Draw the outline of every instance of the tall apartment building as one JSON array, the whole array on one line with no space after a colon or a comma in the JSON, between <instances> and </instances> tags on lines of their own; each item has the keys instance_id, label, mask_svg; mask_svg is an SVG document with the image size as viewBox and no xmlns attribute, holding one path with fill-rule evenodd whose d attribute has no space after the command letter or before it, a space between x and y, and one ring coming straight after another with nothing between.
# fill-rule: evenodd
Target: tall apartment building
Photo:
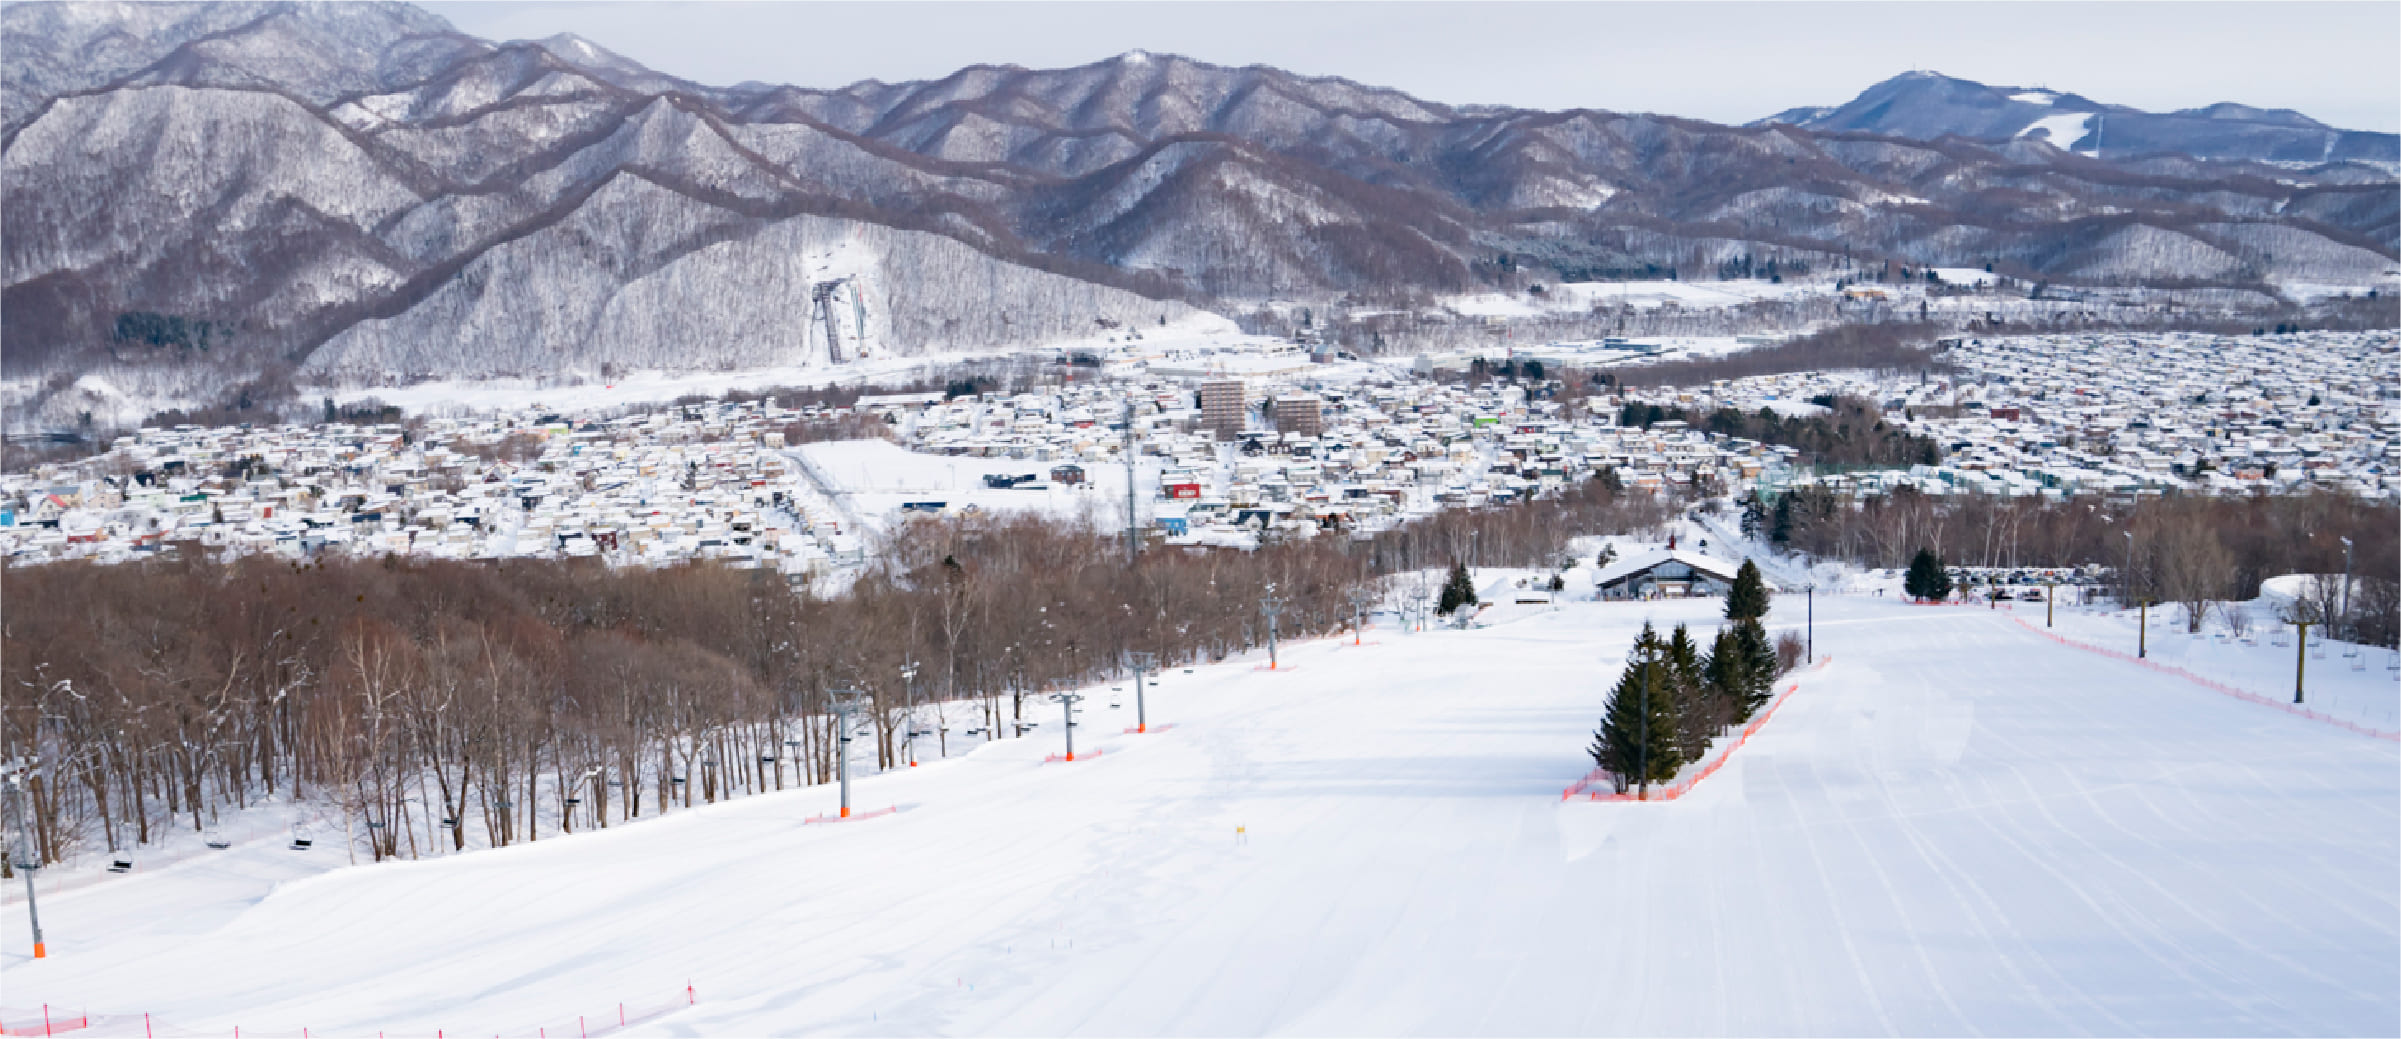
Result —
<instances>
[{"instance_id":1,"label":"tall apartment building","mask_svg":"<svg viewBox=\"0 0 2401 1039\"><path fill-rule=\"evenodd\" d=\"M1314 394L1295 394L1277 397L1274 403L1274 419L1276 427L1281 432L1313 437L1321 435L1323 400Z\"/></svg>"},{"instance_id":2,"label":"tall apartment building","mask_svg":"<svg viewBox=\"0 0 2401 1039\"><path fill-rule=\"evenodd\" d=\"M1245 383L1237 378L1204 382L1200 389L1202 420L1204 427L1211 430L1219 440L1232 439L1244 430L1246 403Z\"/></svg>"}]
</instances>

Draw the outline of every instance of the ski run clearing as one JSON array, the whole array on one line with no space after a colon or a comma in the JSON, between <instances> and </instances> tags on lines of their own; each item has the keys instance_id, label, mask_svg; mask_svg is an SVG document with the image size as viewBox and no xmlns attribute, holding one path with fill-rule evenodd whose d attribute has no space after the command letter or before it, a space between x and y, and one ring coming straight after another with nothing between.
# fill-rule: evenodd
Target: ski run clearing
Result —
<instances>
[{"instance_id":1,"label":"ski run clearing","mask_svg":"<svg viewBox=\"0 0 2401 1039\"><path fill-rule=\"evenodd\" d=\"M11 883L0 931L9 1028L37 1011L92 1015L94 1033L170 1035L555 1035L599 1034L620 1001L642 1010L623 1034L1461 1034L1981 1034L2392 1035L2401 1025L2401 747L2041 637L2041 608L1923 607L1849 594L1816 601L1817 669L1723 769L1675 803L1563 802L1626 650L1643 620L1715 627L1720 601L1495 606L1480 629L1287 643L1277 672L1256 658L1170 672L1148 710L1168 731L1132 736L1133 694L1089 698L1076 763L1058 763L1057 706L1042 701L1034 734L856 783L856 805L899 812L830 826L831 786L753 797L596 832L443 859L343 868L335 840L295 853L273 836L41 895L50 958L28 959L21 886ZM2364 675L2329 660L2326 680L2390 705L2392 676L2380 656ZM2098 643L2132 631L2086 617L2071 634ZM1770 630L1799 625L1803 599L1782 595Z\"/></svg>"}]
</instances>

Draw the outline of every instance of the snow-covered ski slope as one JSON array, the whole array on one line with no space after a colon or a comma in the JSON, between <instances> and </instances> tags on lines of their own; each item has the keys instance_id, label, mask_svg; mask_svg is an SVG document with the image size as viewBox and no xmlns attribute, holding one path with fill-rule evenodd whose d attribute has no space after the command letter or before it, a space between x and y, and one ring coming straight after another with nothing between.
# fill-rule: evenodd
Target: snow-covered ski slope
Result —
<instances>
[{"instance_id":1,"label":"snow-covered ski slope","mask_svg":"<svg viewBox=\"0 0 2401 1039\"><path fill-rule=\"evenodd\" d=\"M518 1034L632 997L695 991L697 1004L632 1027L633 1034L2393 1034L2401 1025L2401 751L2393 744L2264 708L2039 637L1997 612L1821 595L1816 645L1831 656L1758 735L1687 799L1665 805L1562 802L1625 646L1644 618L1714 625L1718 602L1566 605L1481 629L1288 644L1275 674L1245 662L1170 673L1149 715L1176 728L1141 737L1098 690L1073 764L1042 763L1058 746L1057 707L1044 703L1035 735L857 785L859 806L904 810L865 822L801 825L832 808L833 789L763 796L606 831L442 860L296 875L300 854L261 844L44 898L51 959L27 960L20 904L4 918L6 1003L137 1013L220 1034ZM1780 596L1771 628L1799 621L1799 600Z\"/></svg>"}]
</instances>

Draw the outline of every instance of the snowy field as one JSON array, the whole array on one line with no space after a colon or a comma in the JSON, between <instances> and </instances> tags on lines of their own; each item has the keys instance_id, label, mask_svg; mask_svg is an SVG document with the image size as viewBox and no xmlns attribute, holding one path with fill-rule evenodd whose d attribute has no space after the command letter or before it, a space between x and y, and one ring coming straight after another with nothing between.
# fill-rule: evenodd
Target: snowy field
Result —
<instances>
[{"instance_id":1,"label":"snowy field","mask_svg":"<svg viewBox=\"0 0 2401 1039\"><path fill-rule=\"evenodd\" d=\"M1562 803L1625 646L1642 620L1714 622L1718 603L1569 604L1480 629L1289 645L1275 674L1244 661L1174 673L1150 701L1154 735L1120 735L1134 711L1094 697L1076 764L1057 763L1056 707L1034 736L859 783L857 804L903 811L852 823L804 825L835 805L830 787L759 796L613 829L440 860L339 869L331 851L288 852L276 838L48 895L42 904L51 958L28 960L16 886L0 934L10 1026L39 1004L112 1015L87 1034L207 1034L558 1034L617 1005L690 1003L631 1026L627 1034L2073 1034L2392 1034L2401 1023L2401 767L2396 745L2218 695L2184 681L2046 641L1994 610L1919 608L1853 595L1818 602L1817 649L1834 657L1719 774L1671 804ZM1784 596L1770 626L1798 621L1800 601Z\"/></svg>"},{"instance_id":2,"label":"snowy field","mask_svg":"<svg viewBox=\"0 0 2401 1039\"><path fill-rule=\"evenodd\" d=\"M611 379L573 376L556 380L516 379L435 380L394 387L303 388L304 401L328 395L344 407L372 399L413 414L464 415L540 406L568 411L604 411L612 408L669 402L684 396L720 397L730 392L892 382L935 377L945 366L1022 355L1048 355L1071 350L1121 351L1136 356L1165 356L1211 349L1256 350L1262 338L1243 335L1231 320L1214 314L1196 313L1162 327L1129 329L1140 336L1138 341L1121 332L1105 332L1020 349L941 353L916 356L879 355L835 366L821 361L776 367L714 371L640 370Z\"/></svg>"},{"instance_id":3,"label":"snowy field","mask_svg":"<svg viewBox=\"0 0 2401 1039\"><path fill-rule=\"evenodd\" d=\"M905 503L938 501L954 512L971 505L992 512L1040 512L1063 520L1088 515L1103 526L1123 527L1125 515L1126 474L1124 465L1075 463L1086 469L1086 482L1080 485L1054 483L1048 474L1060 461L936 455L910 451L884 439L815 442L795 449L846 513L871 526L887 526L901 516ZM1148 517L1157 506L1159 459L1146 457L1137 467L1141 512ZM998 490L984 485L983 476L1036 474L1036 484ZM1106 429L1095 436L1110 437Z\"/></svg>"},{"instance_id":4,"label":"snowy field","mask_svg":"<svg viewBox=\"0 0 2401 1039\"><path fill-rule=\"evenodd\" d=\"M1445 298L1441 305L1462 316L1506 318L1585 313L1598 306L1652 309L1671 302L1683 307L1730 307L1766 299L1831 293L1833 281L1798 278L1783 282L1749 279L1724 281L1638 280L1546 284L1544 293L1475 293Z\"/></svg>"}]
</instances>

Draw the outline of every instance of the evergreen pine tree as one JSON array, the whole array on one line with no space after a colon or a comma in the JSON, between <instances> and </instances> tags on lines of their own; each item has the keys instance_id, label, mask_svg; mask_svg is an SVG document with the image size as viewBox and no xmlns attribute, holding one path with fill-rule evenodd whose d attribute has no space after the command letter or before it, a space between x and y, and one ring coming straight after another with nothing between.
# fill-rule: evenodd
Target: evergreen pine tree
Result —
<instances>
[{"instance_id":1,"label":"evergreen pine tree","mask_svg":"<svg viewBox=\"0 0 2401 1039\"><path fill-rule=\"evenodd\" d=\"M1728 719L1716 698L1708 694L1705 671L1698 647L1686 626L1678 624L1665 644L1663 677L1673 693L1678 754L1684 760L1697 760L1706 752L1716 734Z\"/></svg>"},{"instance_id":2,"label":"evergreen pine tree","mask_svg":"<svg viewBox=\"0 0 2401 1039\"><path fill-rule=\"evenodd\" d=\"M1716 701L1726 718L1737 724L1748 720L1752 712L1751 698L1753 685L1750 661L1735 627L1720 628L1702 665L1703 685L1707 696Z\"/></svg>"},{"instance_id":3,"label":"evergreen pine tree","mask_svg":"<svg viewBox=\"0 0 2401 1039\"><path fill-rule=\"evenodd\" d=\"M1793 531L1792 497L1788 494L1778 497L1773 508L1770 526L1769 540L1776 544L1788 544Z\"/></svg>"},{"instance_id":4,"label":"evergreen pine tree","mask_svg":"<svg viewBox=\"0 0 2401 1039\"><path fill-rule=\"evenodd\" d=\"M1759 569L1753 560L1745 558L1727 595L1724 616L1730 620L1760 620L1770 611L1770 598Z\"/></svg>"},{"instance_id":5,"label":"evergreen pine tree","mask_svg":"<svg viewBox=\"0 0 2401 1039\"><path fill-rule=\"evenodd\" d=\"M1448 616L1463 606L1473 606L1478 600L1472 577L1462 562L1455 561L1448 577L1439 594L1437 609L1439 615Z\"/></svg>"},{"instance_id":6,"label":"evergreen pine tree","mask_svg":"<svg viewBox=\"0 0 2401 1039\"><path fill-rule=\"evenodd\" d=\"M1904 576L1904 592L1913 599L1939 601L1948 598L1952 585L1941 560L1929 549L1921 548L1913 558Z\"/></svg>"},{"instance_id":7,"label":"evergreen pine tree","mask_svg":"<svg viewBox=\"0 0 2401 1039\"><path fill-rule=\"evenodd\" d=\"M1741 661L1739 671L1745 683L1743 697L1734 718L1739 722L1749 721L1772 697L1774 684L1778 676L1778 660L1775 648L1762 626L1755 620L1736 621L1732 628Z\"/></svg>"},{"instance_id":8,"label":"evergreen pine tree","mask_svg":"<svg viewBox=\"0 0 2401 1039\"><path fill-rule=\"evenodd\" d=\"M1683 762L1676 745L1674 699L1670 690L1663 646L1654 629L1646 624L1628 658L1626 667L1608 698L1602 723L1589 750L1597 764L1617 777L1622 789L1628 786L1646 787L1651 782L1670 782Z\"/></svg>"}]
</instances>

